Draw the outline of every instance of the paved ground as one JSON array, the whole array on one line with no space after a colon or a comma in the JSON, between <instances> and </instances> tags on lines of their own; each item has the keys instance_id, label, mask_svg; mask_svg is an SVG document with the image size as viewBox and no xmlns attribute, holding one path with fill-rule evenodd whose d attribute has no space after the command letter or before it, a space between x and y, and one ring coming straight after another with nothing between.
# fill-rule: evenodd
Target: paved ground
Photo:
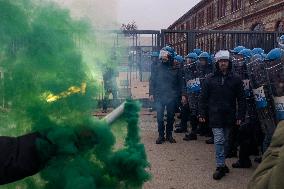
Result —
<instances>
[{"instance_id":1,"label":"paved ground","mask_svg":"<svg viewBox=\"0 0 284 189\"><path fill-rule=\"evenodd\" d=\"M155 142L157 136L156 121L153 114L144 109L141 114L141 133L143 142L145 145L148 157L151 164L150 172L152 173L153 177L151 181L145 184L144 189L245 189L248 182L256 166L250 169L242 170L231 169L231 173L220 181L214 181L212 178L212 174L215 169L214 146L205 144L206 138L200 138L196 141L192 142L186 142L182 140L184 134L177 134L174 136L177 140L177 144L171 144L167 143L160 145L156 145ZM139 82L135 74L133 74L132 77L132 88L131 86L132 97L136 99L142 98L146 98L149 96L148 92L149 86L149 82ZM126 78L126 73L120 73L120 81ZM235 159L230 159L227 163L230 168L231 164L237 160Z\"/></svg>"},{"instance_id":2,"label":"paved ground","mask_svg":"<svg viewBox=\"0 0 284 189\"><path fill-rule=\"evenodd\" d=\"M141 117L141 133L143 142L145 145L148 157L151 164L150 172L152 173L153 179L149 182L145 184L144 189L245 189L250 177L254 170L256 165L251 169L241 170L231 169L231 173L222 180L220 181L214 181L212 178L212 174L215 169L214 158L214 146L205 144L206 138L200 137L198 141L188 142L182 140L184 134L176 134L177 144L171 144L167 143L160 145L156 145L155 142L157 136L154 115L145 115L145 110ZM237 159L230 159L227 163L229 167Z\"/></svg>"}]
</instances>

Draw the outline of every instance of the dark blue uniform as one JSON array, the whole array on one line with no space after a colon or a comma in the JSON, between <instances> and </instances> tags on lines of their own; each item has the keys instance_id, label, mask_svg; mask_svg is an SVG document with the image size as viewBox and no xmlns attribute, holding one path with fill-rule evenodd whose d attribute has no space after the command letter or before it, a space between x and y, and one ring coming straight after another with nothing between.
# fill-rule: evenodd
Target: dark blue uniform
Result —
<instances>
[{"instance_id":1,"label":"dark blue uniform","mask_svg":"<svg viewBox=\"0 0 284 189\"><path fill-rule=\"evenodd\" d=\"M190 140L190 135L192 135L196 135L198 124L198 102L201 90L202 90L202 86L206 77L213 72L213 68L212 65L208 64L201 66L203 65L197 65L196 62L185 66L183 71L184 73L184 83L185 81L184 87L183 94L187 96L188 98L189 105L190 111L190 121L192 128L191 134L189 135L186 135L185 140L189 139ZM203 133L210 129L206 126L207 124L203 125L202 128Z\"/></svg>"}]
</instances>

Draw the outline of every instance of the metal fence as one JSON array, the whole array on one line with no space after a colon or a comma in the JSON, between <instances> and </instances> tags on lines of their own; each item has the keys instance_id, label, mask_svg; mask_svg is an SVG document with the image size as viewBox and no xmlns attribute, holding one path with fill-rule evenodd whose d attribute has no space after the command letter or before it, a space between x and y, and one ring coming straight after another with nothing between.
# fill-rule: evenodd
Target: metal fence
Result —
<instances>
[{"instance_id":1,"label":"metal fence","mask_svg":"<svg viewBox=\"0 0 284 189\"><path fill-rule=\"evenodd\" d=\"M185 55L189 52L196 48L199 48L205 51L212 53L222 49L232 49L237 46L242 45L250 49L258 47L263 48L267 52L276 47L277 47L277 38L282 35L282 33L276 32L265 32L243 31L232 31L202 30L179 31L173 30L161 30L161 48L167 44L171 44L176 50L178 54Z\"/></svg>"}]
</instances>

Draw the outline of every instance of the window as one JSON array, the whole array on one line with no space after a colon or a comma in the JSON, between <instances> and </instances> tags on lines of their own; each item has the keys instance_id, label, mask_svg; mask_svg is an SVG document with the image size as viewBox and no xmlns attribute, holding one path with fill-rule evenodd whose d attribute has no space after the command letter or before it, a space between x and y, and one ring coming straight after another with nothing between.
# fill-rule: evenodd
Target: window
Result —
<instances>
[{"instance_id":1,"label":"window","mask_svg":"<svg viewBox=\"0 0 284 189\"><path fill-rule=\"evenodd\" d=\"M252 4L262 1L263 0L249 0L249 3Z\"/></svg>"},{"instance_id":2,"label":"window","mask_svg":"<svg viewBox=\"0 0 284 189\"><path fill-rule=\"evenodd\" d=\"M232 0L231 3L231 12L237 11L237 10L241 9L242 5L242 0Z\"/></svg>"},{"instance_id":3,"label":"window","mask_svg":"<svg viewBox=\"0 0 284 189\"><path fill-rule=\"evenodd\" d=\"M191 29L190 24L191 24L189 20L186 22L186 30L190 30Z\"/></svg>"},{"instance_id":4,"label":"window","mask_svg":"<svg viewBox=\"0 0 284 189\"><path fill-rule=\"evenodd\" d=\"M276 25L276 31L280 32L284 32L284 21L278 21Z\"/></svg>"},{"instance_id":5,"label":"window","mask_svg":"<svg viewBox=\"0 0 284 189\"><path fill-rule=\"evenodd\" d=\"M207 24L211 24L214 20L214 6L212 3L207 9Z\"/></svg>"},{"instance_id":6,"label":"window","mask_svg":"<svg viewBox=\"0 0 284 189\"><path fill-rule=\"evenodd\" d=\"M196 29L197 25L197 18L198 17L194 16L192 18L192 29Z\"/></svg>"},{"instance_id":7,"label":"window","mask_svg":"<svg viewBox=\"0 0 284 189\"><path fill-rule=\"evenodd\" d=\"M198 13L198 27L201 28L204 24L204 11L202 11Z\"/></svg>"},{"instance_id":8,"label":"window","mask_svg":"<svg viewBox=\"0 0 284 189\"><path fill-rule=\"evenodd\" d=\"M252 31L264 31L264 25L261 23L257 23L252 26Z\"/></svg>"},{"instance_id":9,"label":"window","mask_svg":"<svg viewBox=\"0 0 284 189\"><path fill-rule=\"evenodd\" d=\"M221 18L225 16L226 10L226 0L218 0L217 5L217 18Z\"/></svg>"}]
</instances>

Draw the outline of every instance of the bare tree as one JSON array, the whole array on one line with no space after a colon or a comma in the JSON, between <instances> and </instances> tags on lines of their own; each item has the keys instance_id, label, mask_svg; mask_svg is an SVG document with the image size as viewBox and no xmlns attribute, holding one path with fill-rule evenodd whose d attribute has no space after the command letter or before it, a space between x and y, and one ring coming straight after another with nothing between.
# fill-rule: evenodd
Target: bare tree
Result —
<instances>
[{"instance_id":1,"label":"bare tree","mask_svg":"<svg viewBox=\"0 0 284 189\"><path fill-rule=\"evenodd\" d=\"M130 34L127 32L135 31L139 28L138 27L135 21L133 21L127 24L122 24L121 26L121 30L124 34L125 33L126 36L130 36L135 34Z\"/></svg>"}]
</instances>

